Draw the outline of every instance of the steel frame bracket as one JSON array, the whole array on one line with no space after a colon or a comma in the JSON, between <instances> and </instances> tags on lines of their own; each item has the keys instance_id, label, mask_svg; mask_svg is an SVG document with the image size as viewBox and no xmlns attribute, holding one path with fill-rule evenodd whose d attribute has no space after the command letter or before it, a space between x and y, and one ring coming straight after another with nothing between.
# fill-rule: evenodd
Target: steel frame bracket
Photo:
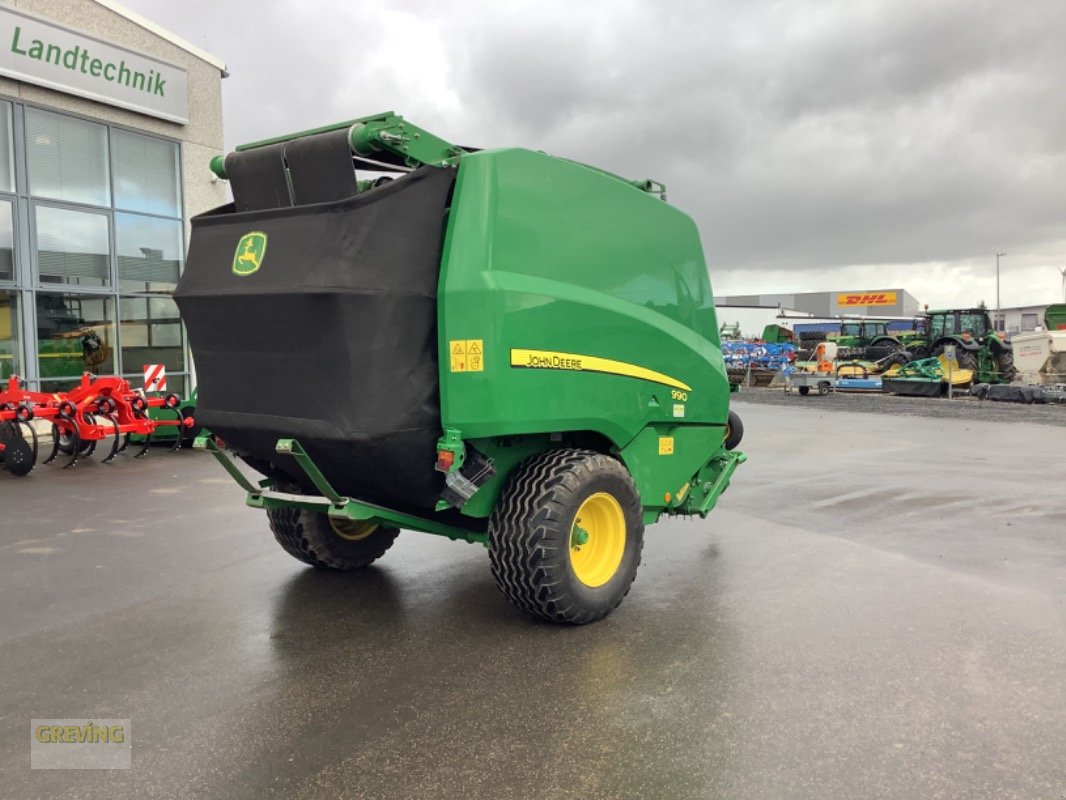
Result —
<instances>
[{"instance_id":1,"label":"steel frame bracket","mask_svg":"<svg viewBox=\"0 0 1066 800\"><path fill-rule=\"evenodd\" d=\"M304 508L326 514L333 518L361 521L374 521L388 526L409 529L446 537L450 539L487 545L488 533L472 531L343 496L335 490L307 452L295 439L280 439L274 448L279 454L290 455L322 495L307 495L280 491L273 488L275 482L266 478L256 485L244 474L229 453L209 433L203 433L193 442L193 449L209 451L247 493L246 505L264 510L288 508Z\"/></svg>"}]
</instances>

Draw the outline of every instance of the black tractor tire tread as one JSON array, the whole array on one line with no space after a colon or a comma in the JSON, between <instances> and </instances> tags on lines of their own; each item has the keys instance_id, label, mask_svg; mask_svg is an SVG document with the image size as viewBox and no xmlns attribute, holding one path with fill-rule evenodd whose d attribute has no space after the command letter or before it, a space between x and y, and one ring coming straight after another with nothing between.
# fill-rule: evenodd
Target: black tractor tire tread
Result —
<instances>
[{"instance_id":1,"label":"black tractor tire tread","mask_svg":"<svg viewBox=\"0 0 1066 800\"><path fill-rule=\"evenodd\" d=\"M269 509L267 513L271 529L277 541L288 554L301 561L317 568L344 571L365 567L382 556L393 545L400 531L394 528L380 527L366 538L358 541L348 541L338 536L330 529L327 516L321 513L299 508Z\"/></svg>"},{"instance_id":2,"label":"black tractor tire tread","mask_svg":"<svg viewBox=\"0 0 1066 800\"><path fill-rule=\"evenodd\" d=\"M591 450L561 449L542 453L529 459L516 469L491 516L489 526L489 550L492 573L500 590L518 608L534 617L560 623L585 624L602 619L617 607L629 592L641 559L644 526L639 497L628 470L614 458ZM630 575L622 577L621 589L604 607L592 608L581 605L568 586L568 553L553 564L544 565L558 555L559 547L546 544L545 536L553 526L570 525L568 501L586 480L606 471L622 478L632 486L631 498L616 498L634 517L636 524L627 532L628 544L636 549ZM561 533L561 541L568 542L569 530Z\"/></svg>"},{"instance_id":3,"label":"black tractor tire tread","mask_svg":"<svg viewBox=\"0 0 1066 800\"><path fill-rule=\"evenodd\" d=\"M1010 382L1016 378L1018 373L1014 365L1013 353L1009 351L1005 351L998 356L997 365L1000 373L1001 379Z\"/></svg>"}]
</instances>

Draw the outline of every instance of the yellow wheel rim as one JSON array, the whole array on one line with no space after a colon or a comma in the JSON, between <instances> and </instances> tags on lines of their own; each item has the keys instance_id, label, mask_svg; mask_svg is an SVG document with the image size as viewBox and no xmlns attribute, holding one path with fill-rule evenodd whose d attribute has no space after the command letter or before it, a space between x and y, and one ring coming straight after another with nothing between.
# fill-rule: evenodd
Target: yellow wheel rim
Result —
<instances>
[{"instance_id":1,"label":"yellow wheel rim","mask_svg":"<svg viewBox=\"0 0 1066 800\"><path fill-rule=\"evenodd\" d=\"M572 524L569 551L571 567L579 581L589 587L594 588L606 584L616 573L624 555L626 543L626 522L621 506L613 496L603 491L589 496L581 505Z\"/></svg>"},{"instance_id":2,"label":"yellow wheel rim","mask_svg":"<svg viewBox=\"0 0 1066 800\"><path fill-rule=\"evenodd\" d=\"M328 519L331 528L335 534L344 539L350 541L357 541L365 539L375 532L379 526L364 520L357 520L337 519L330 517Z\"/></svg>"}]
</instances>

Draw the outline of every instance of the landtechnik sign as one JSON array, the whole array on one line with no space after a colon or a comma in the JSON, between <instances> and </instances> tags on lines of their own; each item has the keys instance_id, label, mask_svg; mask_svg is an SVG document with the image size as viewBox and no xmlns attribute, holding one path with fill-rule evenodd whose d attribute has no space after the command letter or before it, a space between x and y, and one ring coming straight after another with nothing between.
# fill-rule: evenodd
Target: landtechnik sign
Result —
<instances>
[{"instance_id":1,"label":"landtechnik sign","mask_svg":"<svg viewBox=\"0 0 1066 800\"><path fill-rule=\"evenodd\" d=\"M184 69L65 28L35 16L0 5L0 74L21 81L88 98L148 115L183 124L188 123L187 74Z\"/></svg>"}]
</instances>

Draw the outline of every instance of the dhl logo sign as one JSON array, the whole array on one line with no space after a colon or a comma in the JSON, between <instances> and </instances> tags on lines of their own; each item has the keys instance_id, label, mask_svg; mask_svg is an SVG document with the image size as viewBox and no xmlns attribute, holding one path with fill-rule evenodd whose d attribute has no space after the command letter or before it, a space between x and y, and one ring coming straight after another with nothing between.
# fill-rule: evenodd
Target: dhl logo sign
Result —
<instances>
[{"instance_id":1,"label":"dhl logo sign","mask_svg":"<svg viewBox=\"0 0 1066 800\"><path fill-rule=\"evenodd\" d=\"M837 305L842 307L863 306L874 306L895 305L897 302L897 292L876 292L874 293L842 293L837 295Z\"/></svg>"}]
</instances>

